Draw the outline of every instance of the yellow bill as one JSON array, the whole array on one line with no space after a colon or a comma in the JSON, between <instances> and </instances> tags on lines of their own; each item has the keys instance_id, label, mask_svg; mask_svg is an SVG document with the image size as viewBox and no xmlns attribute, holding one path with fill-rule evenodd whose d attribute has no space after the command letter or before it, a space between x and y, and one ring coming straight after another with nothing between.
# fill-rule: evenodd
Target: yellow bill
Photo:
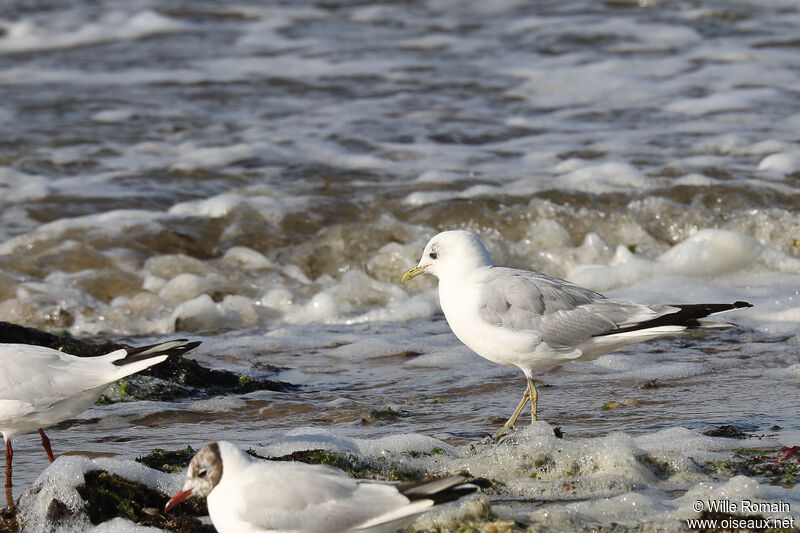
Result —
<instances>
[{"instance_id":1,"label":"yellow bill","mask_svg":"<svg viewBox=\"0 0 800 533\"><path fill-rule=\"evenodd\" d=\"M403 276L400 283L404 283L409 280L423 273L427 267L427 266L417 266L407 271Z\"/></svg>"}]
</instances>

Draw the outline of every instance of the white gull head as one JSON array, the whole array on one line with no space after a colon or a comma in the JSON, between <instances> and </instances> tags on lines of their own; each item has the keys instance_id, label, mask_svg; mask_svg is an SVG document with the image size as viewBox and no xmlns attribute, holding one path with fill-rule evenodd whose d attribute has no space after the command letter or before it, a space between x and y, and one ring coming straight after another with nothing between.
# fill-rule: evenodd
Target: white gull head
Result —
<instances>
[{"instance_id":1,"label":"white gull head","mask_svg":"<svg viewBox=\"0 0 800 533\"><path fill-rule=\"evenodd\" d=\"M187 473L186 481L183 487L168 503L164 511L167 512L190 496L207 497L221 481L223 470L222 454L218 443L213 442L201 449L191 460ZM229 443L221 443L225 446Z\"/></svg>"},{"instance_id":2,"label":"white gull head","mask_svg":"<svg viewBox=\"0 0 800 533\"><path fill-rule=\"evenodd\" d=\"M485 267L494 265L490 255L481 241L472 233L461 230L453 230L439 233L430 240L425 247L418 265L407 272L403 277L403 282L424 273L432 274L440 279L446 278L459 277L481 267Z\"/></svg>"}]
</instances>

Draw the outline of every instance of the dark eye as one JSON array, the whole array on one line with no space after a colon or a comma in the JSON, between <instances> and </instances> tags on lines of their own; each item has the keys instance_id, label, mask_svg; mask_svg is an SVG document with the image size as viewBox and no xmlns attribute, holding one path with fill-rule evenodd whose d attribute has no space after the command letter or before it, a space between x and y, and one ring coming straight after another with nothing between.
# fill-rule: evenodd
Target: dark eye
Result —
<instances>
[{"instance_id":1,"label":"dark eye","mask_svg":"<svg viewBox=\"0 0 800 533\"><path fill-rule=\"evenodd\" d=\"M207 474L207 470L205 469L203 469L198 471L197 476L200 478L204 478Z\"/></svg>"},{"instance_id":2,"label":"dark eye","mask_svg":"<svg viewBox=\"0 0 800 533\"><path fill-rule=\"evenodd\" d=\"M430 258L435 260L436 258L437 260L438 254L435 252L430 252L429 255Z\"/></svg>"}]
</instances>

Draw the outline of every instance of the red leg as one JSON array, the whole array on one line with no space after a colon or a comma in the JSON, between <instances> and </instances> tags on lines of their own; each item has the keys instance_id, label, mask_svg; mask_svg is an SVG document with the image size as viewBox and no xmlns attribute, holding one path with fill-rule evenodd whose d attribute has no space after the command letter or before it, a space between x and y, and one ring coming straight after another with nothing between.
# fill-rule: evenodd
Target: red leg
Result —
<instances>
[{"instance_id":1,"label":"red leg","mask_svg":"<svg viewBox=\"0 0 800 533\"><path fill-rule=\"evenodd\" d=\"M51 463L55 461L54 455L53 455L49 438L46 436L42 429L38 429L41 436L43 446L46 452Z\"/></svg>"},{"instance_id":2,"label":"red leg","mask_svg":"<svg viewBox=\"0 0 800 533\"><path fill-rule=\"evenodd\" d=\"M8 488L12 487L12 480L11 482L12 474L12 465L13 451L10 439L6 440L6 472L5 487Z\"/></svg>"}]
</instances>

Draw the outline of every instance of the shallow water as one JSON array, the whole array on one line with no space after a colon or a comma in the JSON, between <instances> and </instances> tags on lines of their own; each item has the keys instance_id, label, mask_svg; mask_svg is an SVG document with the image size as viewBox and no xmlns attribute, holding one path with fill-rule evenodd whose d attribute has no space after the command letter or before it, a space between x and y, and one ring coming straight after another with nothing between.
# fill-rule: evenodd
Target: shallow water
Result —
<instances>
[{"instance_id":1,"label":"shallow water","mask_svg":"<svg viewBox=\"0 0 800 533\"><path fill-rule=\"evenodd\" d=\"M177 334L204 340L195 357L207 364L296 383L301 390L163 404L125 403L95 408L49 432L56 450L140 454L154 447L180 447L222 437L244 443L275 440L293 428L315 425L364 439L413 431L461 445L493 432L514 408L525 383L519 371L488 364L458 343L439 313L434 280L419 278L400 286L401 273L415 264L427 239L441 229L464 228L478 231L498 264L541 270L622 298L645 302L750 301L756 307L727 315L742 328L651 341L590 362L574 362L539 377L541 417L571 436L600 437L614 430L642 436L669 428L732 424L792 446L799 440L800 192L798 9L794 2L572 2L568 4L417 2L383 4L298 2L270 5L245 0L224 7L215 2L83 2L31 4L11 0L0 15L0 319L51 330L139 343ZM14 480L25 488L47 464L36 435L18 439ZM391 420L364 421L374 409L398 411ZM609 401L632 404L613 410L601 409ZM655 378L658 388L639 388Z\"/></svg>"}]
</instances>

